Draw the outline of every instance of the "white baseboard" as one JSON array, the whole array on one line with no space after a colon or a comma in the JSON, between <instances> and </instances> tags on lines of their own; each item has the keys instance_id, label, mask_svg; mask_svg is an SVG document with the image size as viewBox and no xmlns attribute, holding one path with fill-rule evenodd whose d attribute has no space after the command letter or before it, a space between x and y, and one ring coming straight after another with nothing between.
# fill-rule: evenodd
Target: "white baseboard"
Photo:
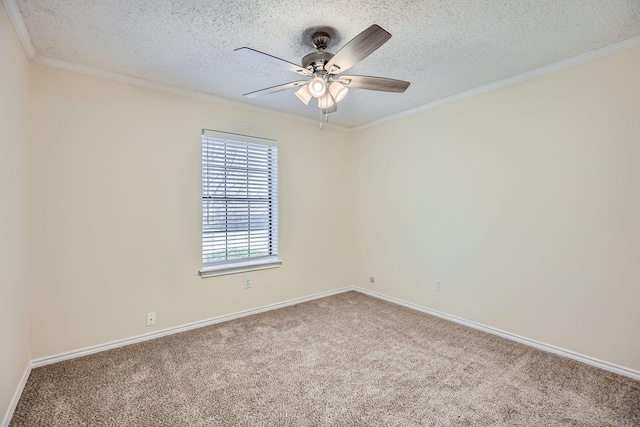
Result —
<instances>
[{"instance_id":1,"label":"white baseboard","mask_svg":"<svg viewBox=\"0 0 640 427\"><path fill-rule=\"evenodd\" d=\"M543 343L478 323L434 310L366 289L350 286L268 305L170 328L159 331L59 354L30 361L19 383L9 407L0 427L8 427L30 373L32 369L43 366L100 352L169 335L252 315L322 298L350 291L355 291L396 304L492 334L536 348L565 357L640 381L640 371L633 370L551 345Z\"/></svg>"},{"instance_id":2,"label":"white baseboard","mask_svg":"<svg viewBox=\"0 0 640 427\"><path fill-rule=\"evenodd\" d=\"M587 356L568 350L527 338L508 332L434 310L415 304L369 290L364 288L354 287L355 291L412 309L441 318L476 329L533 347L545 351L552 353L590 365L605 370L618 374L629 377L636 380L640 380L640 371L634 370Z\"/></svg>"},{"instance_id":3,"label":"white baseboard","mask_svg":"<svg viewBox=\"0 0 640 427\"><path fill-rule=\"evenodd\" d=\"M31 360L28 364L15 392L10 405L0 426L1 427L8 427L32 369L43 366L92 354L128 345L142 342L169 335L215 324L260 313L322 298L353 290L353 287L346 287L315 294L304 297L297 298L256 308L191 323L166 329L159 331L110 342L81 349L67 352L52 356Z\"/></svg>"},{"instance_id":4,"label":"white baseboard","mask_svg":"<svg viewBox=\"0 0 640 427\"><path fill-rule=\"evenodd\" d=\"M2 427L8 427L14 412L17 406L27 381L32 369L31 363L29 362L26 367L15 391L9 406L1 424L0 425Z\"/></svg>"},{"instance_id":5,"label":"white baseboard","mask_svg":"<svg viewBox=\"0 0 640 427\"><path fill-rule=\"evenodd\" d=\"M353 290L353 287L345 287L330 291L319 293L304 297L297 298L256 308L220 316L162 330L106 343L67 352L52 356L32 360L30 365L34 368L84 356L128 345L142 342L215 324L289 306Z\"/></svg>"}]
</instances>

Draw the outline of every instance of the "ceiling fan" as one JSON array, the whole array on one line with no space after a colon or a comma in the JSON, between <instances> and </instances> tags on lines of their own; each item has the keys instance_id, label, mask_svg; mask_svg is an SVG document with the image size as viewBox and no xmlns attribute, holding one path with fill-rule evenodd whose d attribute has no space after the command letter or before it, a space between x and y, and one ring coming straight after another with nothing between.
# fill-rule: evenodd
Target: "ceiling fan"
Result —
<instances>
[{"instance_id":1,"label":"ceiling fan","mask_svg":"<svg viewBox=\"0 0 640 427\"><path fill-rule=\"evenodd\" d=\"M342 73L366 58L391 38L391 34L374 24L359 34L338 51L335 55L325 50L331 39L330 33L323 31L318 31L313 34L312 41L317 50L303 57L300 66L296 64L247 47L236 48L235 51L253 59L288 69L305 77L304 79L271 87L248 93L243 95L250 98L296 88L296 96L307 105L312 98L316 98L322 113L327 114L337 111L337 103L343 100L350 88L357 88L378 91L403 93L408 87L409 82L387 78L355 75L342 75Z\"/></svg>"}]
</instances>

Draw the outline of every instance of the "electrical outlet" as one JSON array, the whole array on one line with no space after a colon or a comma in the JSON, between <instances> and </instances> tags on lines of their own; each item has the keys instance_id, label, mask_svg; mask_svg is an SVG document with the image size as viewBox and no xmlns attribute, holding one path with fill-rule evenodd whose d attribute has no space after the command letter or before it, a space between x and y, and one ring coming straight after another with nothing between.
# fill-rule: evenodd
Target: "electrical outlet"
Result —
<instances>
[{"instance_id":1,"label":"electrical outlet","mask_svg":"<svg viewBox=\"0 0 640 427\"><path fill-rule=\"evenodd\" d=\"M147 313L147 326L151 326L156 324L156 316L155 312L151 312L153 313Z\"/></svg>"},{"instance_id":2,"label":"electrical outlet","mask_svg":"<svg viewBox=\"0 0 640 427\"><path fill-rule=\"evenodd\" d=\"M442 291L443 291L442 283L439 279L437 282L436 280L436 290L441 292Z\"/></svg>"},{"instance_id":3,"label":"electrical outlet","mask_svg":"<svg viewBox=\"0 0 640 427\"><path fill-rule=\"evenodd\" d=\"M251 279L249 278L245 278L245 282L244 287L246 289L248 289L252 287L251 283Z\"/></svg>"}]
</instances>

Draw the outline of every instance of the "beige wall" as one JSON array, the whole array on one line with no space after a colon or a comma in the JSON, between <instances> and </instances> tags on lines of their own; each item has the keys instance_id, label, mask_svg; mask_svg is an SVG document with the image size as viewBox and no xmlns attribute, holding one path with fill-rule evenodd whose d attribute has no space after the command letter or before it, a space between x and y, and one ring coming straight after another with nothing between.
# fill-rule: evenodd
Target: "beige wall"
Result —
<instances>
[{"instance_id":1,"label":"beige wall","mask_svg":"<svg viewBox=\"0 0 640 427\"><path fill-rule=\"evenodd\" d=\"M0 187L2 200L0 254L2 297L0 301L0 410L7 407L27 361L350 285L361 286L437 310L640 371L640 342L635 338L640 321L640 266L640 119L640 79L635 71L640 63L640 48L393 122L352 133L326 129L260 110L189 98L38 65L29 66L3 9L0 15L0 109ZM205 279L196 276L200 265L200 131L202 127L278 139L280 148L280 247L283 266L279 269ZM145 327L145 313L157 312L157 326ZM243 278L252 277L253 289L243 289ZM435 280L443 280L444 292L435 292Z\"/></svg>"},{"instance_id":2,"label":"beige wall","mask_svg":"<svg viewBox=\"0 0 640 427\"><path fill-rule=\"evenodd\" d=\"M35 218L31 226L33 284L32 358L38 358L325 291L352 284L353 216L348 209L353 193L354 147L348 143L350 134L294 120L263 111L207 102L43 66L33 66L33 145L31 185ZM279 141L280 254L284 264L278 269L204 279L199 278L201 225L200 182L200 135L203 128L267 137ZM146 327L146 312L157 313L157 326ZM253 289L244 290L244 277L251 277Z\"/></svg>"},{"instance_id":3,"label":"beige wall","mask_svg":"<svg viewBox=\"0 0 640 427\"><path fill-rule=\"evenodd\" d=\"M414 303L640 371L640 161L640 49L631 50L476 97L357 132L359 241L358 285ZM435 280L442 280L444 292L435 292ZM377 277L374 284L367 282L370 275Z\"/></svg>"},{"instance_id":4,"label":"beige wall","mask_svg":"<svg viewBox=\"0 0 640 427\"><path fill-rule=\"evenodd\" d=\"M30 356L29 341L29 292L26 274L27 192L27 128L29 85L29 64L6 13L4 6L0 5L0 424L10 404L12 397L25 370Z\"/></svg>"}]
</instances>

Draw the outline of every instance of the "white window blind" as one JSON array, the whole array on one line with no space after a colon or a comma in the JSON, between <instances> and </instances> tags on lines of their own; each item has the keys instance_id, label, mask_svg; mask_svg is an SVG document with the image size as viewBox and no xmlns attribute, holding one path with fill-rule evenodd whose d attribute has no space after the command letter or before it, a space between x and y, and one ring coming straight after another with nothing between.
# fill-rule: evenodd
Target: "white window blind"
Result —
<instances>
[{"instance_id":1,"label":"white window blind","mask_svg":"<svg viewBox=\"0 0 640 427\"><path fill-rule=\"evenodd\" d=\"M215 270L234 269L244 271L277 261L278 247L278 204L277 149L273 141L252 137L205 130L202 136L202 252L203 272L210 266Z\"/></svg>"}]
</instances>

